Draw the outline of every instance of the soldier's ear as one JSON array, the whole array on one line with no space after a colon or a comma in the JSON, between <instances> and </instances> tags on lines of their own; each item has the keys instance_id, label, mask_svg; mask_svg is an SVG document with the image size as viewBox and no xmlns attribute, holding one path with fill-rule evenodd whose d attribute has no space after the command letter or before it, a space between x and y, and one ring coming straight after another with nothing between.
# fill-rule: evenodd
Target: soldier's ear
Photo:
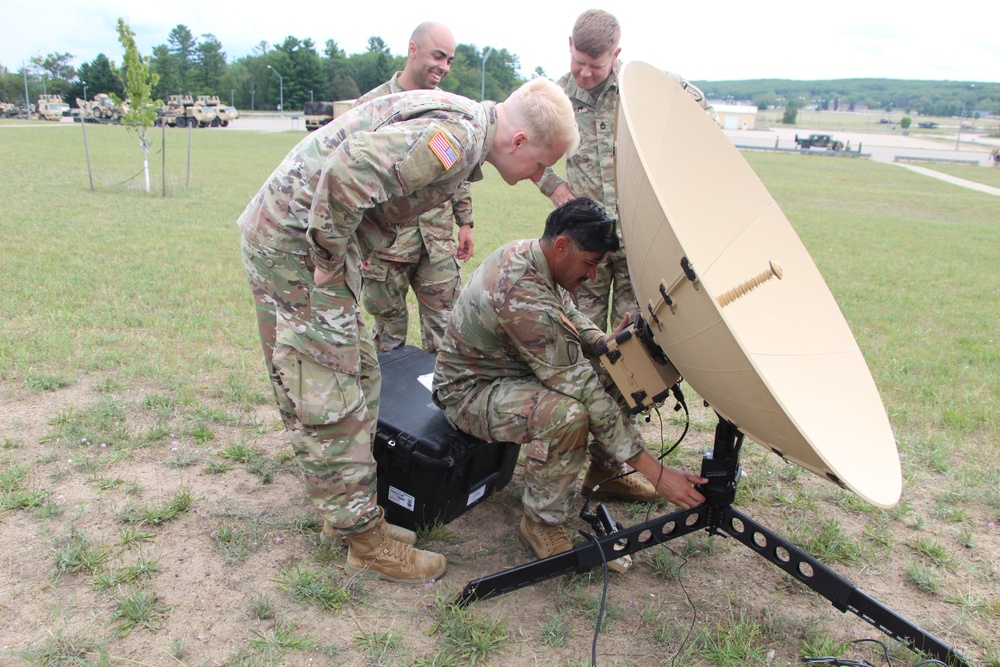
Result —
<instances>
[{"instance_id":1,"label":"soldier's ear","mask_svg":"<svg viewBox=\"0 0 1000 667\"><path fill-rule=\"evenodd\" d=\"M522 148L528 143L528 138L527 133L522 130L516 131L512 137L510 145L511 153L513 153Z\"/></svg>"},{"instance_id":2,"label":"soldier's ear","mask_svg":"<svg viewBox=\"0 0 1000 667\"><path fill-rule=\"evenodd\" d=\"M558 255L565 255L571 247L571 240L566 235L558 235L553 242L553 248Z\"/></svg>"}]
</instances>

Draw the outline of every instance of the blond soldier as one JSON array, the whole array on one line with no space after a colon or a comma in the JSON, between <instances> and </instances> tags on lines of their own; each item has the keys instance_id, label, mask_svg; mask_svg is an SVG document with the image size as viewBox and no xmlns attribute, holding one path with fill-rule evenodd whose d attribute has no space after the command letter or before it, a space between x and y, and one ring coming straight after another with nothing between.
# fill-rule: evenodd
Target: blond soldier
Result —
<instances>
[{"instance_id":1,"label":"blond soldier","mask_svg":"<svg viewBox=\"0 0 1000 667\"><path fill-rule=\"evenodd\" d=\"M576 483L586 461L588 438L592 437L599 452L622 465L627 462L651 483L657 495L688 509L705 500L693 485L707 480L662 465L644 448L642 439L622 408L624 401L613 385L606 387L588 357L610 338L577 310L566 292L591 279L605 254L619 248L614 224L592 200L577 198L556 209L548 218L542 239L511 242L491 254L475 272L456 304L441 348L437 356L433 383L434 399L457 428L485 440L525 444L523 515L519 528L521 537L541 559L573 548L563 528L576 494ZM591 464L584 481L596 487L610 475Z\"/></svg>"},{"instance_id":2,"label":"blond soldier","mask_svg":"<svg viewBox=\"0 0 1000 667\"><path fill-rule=\"evenodd\" d=\"M388 525L375 501L376 467L371 451L371 433L375 430L381 378L373 345L360 313L361 263L395 226L449 199L465 181L481 179L481 163L490 162L509 185L538 176L577 144L578 136L568 98L551 82L535 80L519 88L504 103L478 102L444 92L422 91L385 96L353 109L302 140L268 178L240 217L243 259L253 294L264 355L281 416L305 478L307 494L333 529L348 540L347 571L414 585L443 575L446 565L444 556L412 547L413 533Z\"/></svg>"},{"instance_id":3,"label":"blond soldier","mask_svg":"<svg viewBox=\"0 0 1000 667\"><path fill-rule=\"evenodd\" d=\"M427 352L435 352L440 342L453 304L461 288L461 277L457 260L466 261L474 249L471 185L465 182L452 200L398 226L396 239L390 247L375 250L364 270L363 306L374 317L373 338L379 353L405 345L408 327L407 294L411 286L417 300L421 329L421 345ZM406 65L389 80L359 98L357 105L387 94L422 89L435 89L448 72L455 56L456 44L450 29L438 23L424 22L417 27L409 40ZM453 232L455 225L459 227L457 248Z\"/></svg>"}]
</instances>

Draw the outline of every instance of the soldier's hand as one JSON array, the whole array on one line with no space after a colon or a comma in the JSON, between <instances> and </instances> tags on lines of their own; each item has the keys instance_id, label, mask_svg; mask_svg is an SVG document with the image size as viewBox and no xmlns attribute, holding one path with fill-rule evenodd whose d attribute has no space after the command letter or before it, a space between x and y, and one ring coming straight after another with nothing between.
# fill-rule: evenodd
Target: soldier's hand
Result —
<instances>
[{"instance_id":1,"label":"soldier's hand","mask_svg":"<svg viewBox=\"0 0 1000 667\"><path fill-rule=\"evenodd\" d=\"M693 486L697 484L706 484L709 480L663 465L644 448L638 456L627 462L655 486L657 494L666 500L685 509L689 509L705 501L703 495Z\"/></svg>"},{"instance_id":2,"label":"soldier's hand","mask_svg":"<svg viewBox=\"0 0 1000 667\"><path fill-rule=\"evenodd\" d=\"M616 329L612 332L612 338L617 337L624 329L628 327L631 322L631 318L630 313L626 313L623 319Z\"/></svg>"},{"instance_id":3,"label":"soldier's hand","mask_svg":"<svg viewBox=\"0 0 1000 667\"><path fill-rule=\"evenodd\" d=\"M689 509L703 502L705 498L693 485L708 483L707 479L674 468L663 466L663 472L658 478L650 480L656 485L657 493L666 500L685 509Z\"/></svg>"},{"instance_id":4,"label":"soldier's hand","mask_svg":"<svg viewBox=\"0 0 1000 667\"><path fill-rule=\"evenodd\" d=\"M564 182L557 186L550 197L550 199L556 207L558 207L573 199L574 196L567 183Z\"/></svg>"},{"instance_id":5,"label":"soldier's hand","mask_svg":"<svg viewBox=\"0 0 1000 667\"><path fill-rule=\"evenodd\" d=\"M473 255L474 243L473 233L471 225L464 225L459 227L458 238L458 246L456 256L459 261L466 261Z\"/></svg>"}]
</instances>

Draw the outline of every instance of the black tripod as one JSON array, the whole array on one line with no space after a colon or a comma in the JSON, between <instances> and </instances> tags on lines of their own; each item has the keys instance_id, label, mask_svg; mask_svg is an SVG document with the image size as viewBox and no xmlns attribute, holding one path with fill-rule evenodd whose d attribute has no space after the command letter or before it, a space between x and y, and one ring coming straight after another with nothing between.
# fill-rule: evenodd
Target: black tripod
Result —
<instances>
[{"instance_id":1,"label":"black tripod","mask_svg":"<svg viewBox=\"0 0 1000 667\"><path fill-rule=\"evenodd\" d=\"M583 573L610 561L703 529L714 535L729 535L827 599L842 612L850 611L888 635L917 651L928 654L945 663L959 667L972 667L972 663L952 648L861 591L852 583L732 507L741 473L738 457L745 437L733 424L720 418L715 434L714 449L703 458L701 476L710 482L698 488L707 500L695 508L675 512L613 533L610 529L592 541L570 551L471 581L455 603L461 606L523 588L570 572Z\"/></svg>"}]
</instances>

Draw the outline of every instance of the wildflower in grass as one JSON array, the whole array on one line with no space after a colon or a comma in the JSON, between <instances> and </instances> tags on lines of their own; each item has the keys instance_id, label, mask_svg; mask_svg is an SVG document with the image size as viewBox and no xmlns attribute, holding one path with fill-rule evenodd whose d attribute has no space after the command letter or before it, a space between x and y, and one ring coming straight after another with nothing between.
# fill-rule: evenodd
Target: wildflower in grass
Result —
<instances>
[{"instance_id":1,"label":"wildflower in grass","mask_svg":"<svg viewBox=\"0 0 1000 667\"><path fill-rule=\"evenodd\" d=\"M283 542L284 538L279 536L280 537L275 537L274 541L276 544L280 544Z\"/></svg>"}]
</instances>

